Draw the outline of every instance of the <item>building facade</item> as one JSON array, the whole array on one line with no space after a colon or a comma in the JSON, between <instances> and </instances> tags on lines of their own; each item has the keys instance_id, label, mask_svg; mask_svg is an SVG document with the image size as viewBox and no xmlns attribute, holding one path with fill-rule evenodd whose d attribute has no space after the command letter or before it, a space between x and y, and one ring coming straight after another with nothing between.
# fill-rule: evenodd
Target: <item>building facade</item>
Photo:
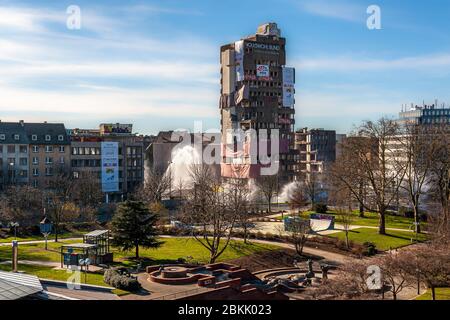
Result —
<instances>
[{"instance_id":1,"label":"building facade","mask_svg":"<svg viewBox=\"0 0 450 320\"><path fill-rule=\"evenodd\" d=\"M17 123L7 122L0 122L0 183L3 187L9 184L29 184L35 187L47 188L50 182L57 174L61 170L68 172L70 169L70 152L69 148L70 144L64 125L55 123L27 123L21 121Z\"/></svg>"},{"instance_id":2,"label":"building facade","mask_svg":"<svg viewBox=\"0 0 450 320\"><path fill-rule=\"evenodd\" d=\"M124 131L123 126L119 126L120 132L114 131L110 131L111 126L107 124L108 130L104 130L101 125L100 130L95 129L91 130L75 129L70 130L71 148L71 167L72 173L75 178L79 178L83 175L89 175L97 179L102 186L103 193L108 193L108 199L112 201L121 200L143 183L144 179L144 141L142 136L137 136L131 133L130 128ZM104 181L102 165L105 162L102 153L102 145L107 142L112 142L117 143L117 159L118 189L110 192L104 189Z\"/></svg>"},{"instance_id":3,"label":"building facade","mask_svg":"<svg viewBox=\"0 0 450 320\"><path fill-rule=\"evenodd\" d=\"M444 124L450 125L450 108L445 108L443 104L440 108L438 105L436 100L435 104L429 105L424 104L421 106L411 104L409 111L404 105L399 115L398 123L403 124L433 125Z\"/></svg>"},{"instance_id":4,"label":"building facade","mask_svg":"<svg viewBox=\"0 0 450 320\"><path fill-rule=\"evenodd\" d=\"M320 173L324 172L324 167L328 164L335 162L336 158L336 133L334 130L314 129L308 130L308 128L304 128L295 132L295 138L294 147L297 152L296 157L295 171L297 177L306 177L312 173Z\"/></svg>"},{"instance_id":5,"label":"building facade","mask_svg":"<svg viewBox=\"0 0 450 320\"><path fill-rule=\"evenodd\" d=\"M232 130L241 130L245 132L251 129L255 129L258 139L262 129L267 131L268 137L273 129L279 130L279 176L288 180L292 178L293 168L293 154L291 150L293 146L294 116L294 92L295 70L286 66L286 39L282 37L280 31L275 23L269 23L259 27L257 33L233 43L222 46L220 50L221 74L221 97L220 101L222 142L222 162L221 166L222 176L229 177L233 176L235 169L245 167L245 178L257 178L261 173L261 165L260 161L251 161L250 153L259 151L262 143L266 143L258 140L257 150L249 148L252 144L247 137L242 152L237 152L235 147L236 141L227 133ZM270 141L267 141L267 149L270 157Z\"/></svg>"}]
</instances>

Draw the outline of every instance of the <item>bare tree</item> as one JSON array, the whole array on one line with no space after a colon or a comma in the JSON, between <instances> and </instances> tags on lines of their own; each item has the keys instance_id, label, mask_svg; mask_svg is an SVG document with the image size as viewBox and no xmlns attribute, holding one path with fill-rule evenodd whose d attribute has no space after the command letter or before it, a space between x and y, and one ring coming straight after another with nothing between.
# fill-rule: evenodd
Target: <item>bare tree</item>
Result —
<instances>
[{"instance_id":1,"label":"bare tree","mask_svg":"<svg viewBox=\"0 0 450 320\"><path fill-rule=\"evenodd\" d=\"M138 200L146 202L150 204L156 202L161 202L164 195L171 191L172 177L170 171L165 172L154 170L149 169L146 173L144 184L137 190L135 196Z\"/></svg>"},{"instance_id":2,"label":"bare tree","mask_svg":"<svg viewBox=\"0 0 450 320\"><path fill-rule=\"evenodd\" d=\"M402 186L406 192L414 212L415 232L420 233L420 218L419 209L421 201L431 177L431 172L433 165L435 153L439 148L438 136L434 126L427 126L412 124L407 124L404 129L403 140L402 138L406 170L404 182Z\"/></svg>"},{"instance_id":3,"label":"bare tree","mask_svg":"<svg viewBox=\"0 0 450 320\"><path fill-rule=\"evenodd\" d=\"M344 167L334 171L335 178L340 179L349 189L360 204L370 211L378 212L379 216L379 234L386 234L385 225L385 216L387 211L397 194L405 174L405 166L398 151L401 146L401 138L399 126L395 121L386 118L382 118L375 122L367 121L363 123L353 135L352 137L348 138L342 149L342 157L337 161L338 167L341 163ZM372 198L372 201L365 201L362 197L359 181L367 181L369 188L367 196ZM359 168L356 170L351 168Z\"/></svg>"},{"instance_id":4,"label":"bare tree","mask_svg":"<svg viewBox=\"0 0 450 320\"><path fill-rule=\"evenodd\" d=\"M271 202L273 197L278 191L278 175L268 175L266 176L262 176L257 179L256 180L256 184L264 198L267 201L269 214L271 211Z\"/></svg>"},{"instance_id":5,"label":"bare tree","mask_svg":"<svg viewBox=\"0 0 450 320\"><path fill-rule=\"evenodd\" d=\"M74 179L73 191L73 195L71 195L75 202L80 208L80 212L84 220L93 220L96 211L100 206L102 202L103 198L103 192L102 194L101 184L95 175L91 172L84 172L76 179Z\"/></svg>"},{"instance_id":6,"label":"bare tree","mask_svg":"<svg viewBox=\"0 0 450 320\"><path fill-rule=\"evenodd\" d=\"M61 170L57 174L53 179L49 180L47 189L45 195L47 198L47 211L53 224L55 236L55 242L57 242L62 223L72 221L76 218L79 213L79 209L76 205L73 198L74 194L75 180L73 176L69 173Z\"/></svg>"},{"instance_id":7,"label":"bare tree","mask_svg":"<svg viewBox=\"0 0 450 320\"><path fill-rule=\"evenodd\" d=\"M210 263L214 263L219 256L225 251L230 242L233 229L237 219L235 212L231 210L227 202L227 196L223 185L218 177L216 177L211 167L203 164L190 166L190 173L193 184L193 188L189 192L184 208L184 213L182 220L186 223L192 226L192 237L210 252Z\"/></svg>"},{"instance_id":8,"label":"bare tree","mask_svg":"<svg viewBox=\"0 0 450 320\"><path fill-rule=\"evenodd\" d=\"M294 187L294 189L288 200L291 208L300 210L307 205L307 199L304 191L305 187L303 186L302 182L298 181L296 181Z\"/></svg>"},{"instance_id":9,"label":"bare tree","mask_svg":"<svg viewBox=\"0 0 450 320\"><path fill-rule=\"evenodd\" d=\"M284 238L287 242L293 244L296 251L299 256L302 256L304 247L309 239L309 234L311 230L310 225L308 220L302 219L299 217L293 217L287 222L285 222L284 235L281 227L279 231L280 233L280 238Z\"/></svg>"},{"instance_id":10,"label":"bare tree","mask_svg":"<svg viewBox=\"0 0 450 320\"><path fill-rule=\"evenodd\" d=\"M3 219L9 219L9 221L19 222L20 225L29 225L36 224L42 216L43 212L42 190L26 185L13 185L8 187L2 197L3 209L2 211Z\"/></svg>"},{"instance_id":11,"label":"bare tree","mask_svg":"<svg viewBox=\"0 0 450 320\"><path fill-rule=\"evenodd\" d=\"M248 182L248 180L244 178L244 174L237 169L239 171L235 171L235 176L227 181L225 188L226 198L230 212L235 216L240 228L243 230L244 238L244 242L247 243L248 235L251 228L253 224L249 221L250 203L250 192Z\"/></svg>"}]
</instances>

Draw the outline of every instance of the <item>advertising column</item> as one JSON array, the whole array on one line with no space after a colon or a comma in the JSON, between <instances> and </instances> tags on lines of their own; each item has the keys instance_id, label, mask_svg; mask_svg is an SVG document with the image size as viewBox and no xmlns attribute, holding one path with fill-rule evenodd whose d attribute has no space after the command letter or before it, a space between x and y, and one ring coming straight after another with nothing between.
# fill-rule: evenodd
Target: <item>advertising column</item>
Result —
<instances>
[{"instance_id":1,"label":"advertising column","mask_svg":"<svg viewBox=\"0 0 450 320\"><path fill-rule=\"evenodd\" d=\"M101 172L102 190L104 193L115 192L119 192L119 165L118 148L119 150L118 142L102 142L101 147L101 160L102 170Z\"/></svg>"}]
</instances>

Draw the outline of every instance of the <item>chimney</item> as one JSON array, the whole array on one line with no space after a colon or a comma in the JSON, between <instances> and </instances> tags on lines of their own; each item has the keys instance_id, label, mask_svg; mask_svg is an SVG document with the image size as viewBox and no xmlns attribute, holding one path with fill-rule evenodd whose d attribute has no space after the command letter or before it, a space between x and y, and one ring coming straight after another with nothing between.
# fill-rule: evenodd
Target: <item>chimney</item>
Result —
<instances>
[{"instance_id":1,"label":"chimney","mask_svg":"<svg viewBox=\"0 0 450 320\"><path fill-rule=\"evenodd\" d=\"M21 126L24 126L24 120L20 120L19 122Z\"/></svg>"}]
</instances>

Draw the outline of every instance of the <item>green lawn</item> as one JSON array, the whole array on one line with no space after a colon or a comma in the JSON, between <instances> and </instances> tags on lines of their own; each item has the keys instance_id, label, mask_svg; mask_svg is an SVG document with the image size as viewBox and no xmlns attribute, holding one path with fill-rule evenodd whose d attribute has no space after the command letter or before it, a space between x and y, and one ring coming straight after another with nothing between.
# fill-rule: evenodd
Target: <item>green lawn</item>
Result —
<instances>
[{"instance_id":1,"label":"green lawn","mask_svg":"<svg viewBox=\"0 0 450 320\"><path fill-rule=\"evenodd\" d=\"M26 273L35 275L41 278L53 280L63 281L67 281L71 274L65 270L56 270L50 267L30 265L20 264L18 270ZM85 276L83 271L79 282L95 285L104 286L110 286L103 282L103 275L99 274L89 273L88 272L85 283ZM0 264L0 270L5 271L11 271L11 265Z\"/></svg>"},{"instance_id":2,"label":"green lawn","mask_svg":"<svg viewBox=\"0 0 450 320\"><path fill-rule=\"evenodd\" d=\"M152 260L152 264L157 264L173 262L179 258L185 258L188 256L192 256L194 260L203 263L208 262L209 258L209 252L194 239L186 238L161 238L164 243L159 249L150 249L140 248L140 257ZM59 249L62 244L73 243L77 241L63 241L56 243L48 243L48 251L44 250L44 243L27 244L19 245L19 260L60 261L60 253ZM230 260L265 250L269 250L279 248L271 245L253 243L245 244L241 241L231 241L229 246L219 258L218 261ZM134 256L134 251L126 252L122 252L116 248L112 248L115 260L125 265L129 264L128 258ZM0 260L11 260L11 246L4 246L0 248Z\"/></svg>"},{"instance_id":3,"label":"green lawn","mask_svg":"<svg viewBox=\"0 0 450 320\"><path fill-rule=\"evenodd\" d=\"M415 233L406 231L387 231L387 235L382 235L378 234L378 230L370 228L360 228L349 231L349 240L359 244L363 244L365 242L371 242L375 244L377 249L382 250L387 250L402 247L411 244L411 237L415 238ZM341 240L345 240L345 232L339 232L328 235L337 238ZM424 241L426 238L426 234L418 234L418 241Z\"/></svg>"},{"instance_id":4,"label":"green lawn","mask_svg":"<svg viewBox=\"0 0 450 320\"><path fill-rule=\"evenodd\" d=\"M351 225L370 226L374 227L378 226L379 222L379 217L377 213L371 212L366 212L364 218L359 217L359 211L353 211L354 218ZM389 228L407 229L408 231L411 227L413 222L413 218L408 218L401 216L386 215L386 227ZM336 223L339 224L339 217L336 211L330 210L327 214L336 216ZM304 218L309 218L309 214L316 213L313 211L307 211L300 214ZM282 221L281 215L275 218Z\"/></svg>"},{"instance_id":5,"label":"green lawn","mask_svg":"<svg viewBox=\"0 0 450 320\"><path fill-rule=\"evenodd\" d=\"M450 288L436 288L435 290L436 296L436 300L450 300ZM432 300L432 295L431 290L427 290L426 292L415 299L416 300Z\"/></svg>"},{"instance_id":6,"label":"green lawn","mask_svg":"<svg viewBox=\"0 0 450 320\"><path fill-rule=\"evenodd\" d=\"M38 240L42 241L46 239L41 235L32 235L34 236L22 237L17 237L17 239L14 237L0 238L0 243L9 243L16 239L20 242L23 241L31 241ZM58 236L60 240L61 239L74 238L82 237L82 235L86 232L70 232L64 233ZM54 235L52 235L47 239L52 240L54 239Z\"/></svg>"}]
</instances>

